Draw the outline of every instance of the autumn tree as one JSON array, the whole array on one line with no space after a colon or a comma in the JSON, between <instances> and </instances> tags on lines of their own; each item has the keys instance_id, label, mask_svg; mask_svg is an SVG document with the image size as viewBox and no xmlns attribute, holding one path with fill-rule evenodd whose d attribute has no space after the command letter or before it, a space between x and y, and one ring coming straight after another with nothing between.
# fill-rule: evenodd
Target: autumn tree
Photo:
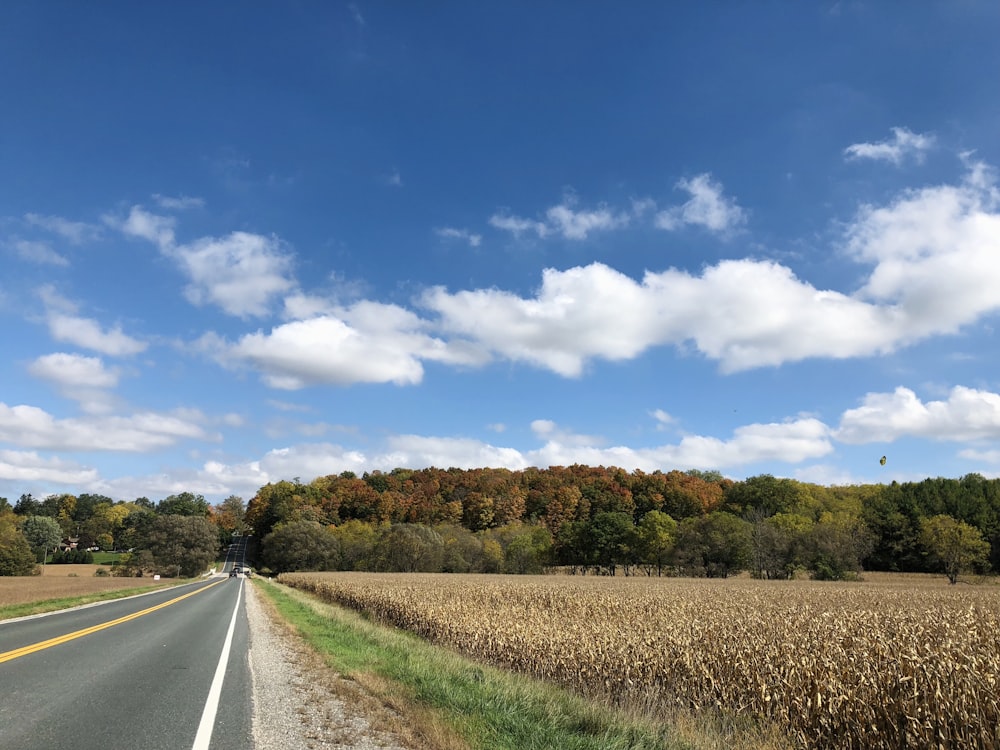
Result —
<instances>
[{"instance_id":1,"label":"autumn tree","mask_svg":"<svg viewBox=\"0 0 1000 750\"><path fill-rule=\"evenodd\" d=\"M229 534L238 533L242 534L246 529L245 518L246 510L242 497L231 495L214 507L214 519L216 524L225 532Z\"/></svg>"}]
</instances>

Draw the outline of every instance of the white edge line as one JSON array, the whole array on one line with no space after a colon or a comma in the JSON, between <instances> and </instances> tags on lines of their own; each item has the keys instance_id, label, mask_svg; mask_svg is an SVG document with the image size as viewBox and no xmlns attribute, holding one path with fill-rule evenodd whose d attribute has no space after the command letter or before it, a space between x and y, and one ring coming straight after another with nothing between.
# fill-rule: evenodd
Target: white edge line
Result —
<instances>
[{"instance_id":1,"label":"white edge line","mask_svg":"<svg viewBox=\"0 0 1000 750\"><path fill-rule=\"evenodd\" d=\"M241 599L245 582L241 582L234 610L220 657L211 686L209 691L192 750L209 750L216 715L220 699L226 669L230 652Z\"/></svg>"}]
</instances>

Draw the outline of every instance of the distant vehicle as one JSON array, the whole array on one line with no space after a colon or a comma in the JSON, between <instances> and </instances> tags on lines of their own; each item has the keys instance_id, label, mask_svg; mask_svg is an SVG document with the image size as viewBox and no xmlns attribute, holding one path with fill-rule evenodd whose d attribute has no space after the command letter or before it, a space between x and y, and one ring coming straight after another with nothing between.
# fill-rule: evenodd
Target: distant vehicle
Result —
<instances>
[{"instance_id":1,"label":"distant vehicle","mask_svg":"<svg viewBox=\"0 0 1000 750\"><path fill-rule=\"evenodd\" d=\"M235 569L234 569L230 571L229 576L230 577L239 577L239 572Z\"/></svg>"},{"instance_id":2,"label":"distant vehicle","mask_svg":"<svg viewBox=\"0 0 1000 750\"><path fill-rule=\"evenodd\" d=\"M252 576L252 569L248 567L243 571L244 576L248 578Z\"/></svg>"}]
</instances>

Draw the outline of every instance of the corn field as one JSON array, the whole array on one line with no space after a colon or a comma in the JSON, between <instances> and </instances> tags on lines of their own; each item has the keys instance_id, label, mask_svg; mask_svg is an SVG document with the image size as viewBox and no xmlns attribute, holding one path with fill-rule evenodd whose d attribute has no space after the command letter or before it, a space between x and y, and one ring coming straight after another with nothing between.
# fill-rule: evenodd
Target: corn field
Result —
<instances>
[{"instance_id":1,"label":"corn field","mask_svg":"<svg viewBox=\"0 0 1000 750\"><path fill-rule=\"evenodd\" d=\"M951 748L1000 748L1000 590L993 586L957 587L931 583L829 583L734 580L721 581L635 578L532 577L329 573L300 573L281 576L281 581L491 664L555 682L602 701L654 710L679 707L759 717L780 724L801 747L850 749Z\"/></svg>"}]
</instances>

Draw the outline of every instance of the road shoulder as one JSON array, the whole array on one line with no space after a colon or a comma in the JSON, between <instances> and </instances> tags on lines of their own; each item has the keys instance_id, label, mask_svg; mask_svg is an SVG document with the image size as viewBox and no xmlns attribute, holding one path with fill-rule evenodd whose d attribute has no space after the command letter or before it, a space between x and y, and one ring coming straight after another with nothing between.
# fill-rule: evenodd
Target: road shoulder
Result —
<instances>
[{"instance_id":1,"label":"road shoulder","mask_svg":"<svg viewBox=\"0 0 1000 750\"><path fill-rule=\"evenodd\" d=\"M246 605L250 636L250 663L253 682L253 735L256 748L275 750L355 749L360 750L410 750L399 738L383 728L399 722L399 717L391 714L392 710L366 695L360 687L343 679L327 666L280 618L252 583L246 582Z\"/></svg>"}]
</instances>

